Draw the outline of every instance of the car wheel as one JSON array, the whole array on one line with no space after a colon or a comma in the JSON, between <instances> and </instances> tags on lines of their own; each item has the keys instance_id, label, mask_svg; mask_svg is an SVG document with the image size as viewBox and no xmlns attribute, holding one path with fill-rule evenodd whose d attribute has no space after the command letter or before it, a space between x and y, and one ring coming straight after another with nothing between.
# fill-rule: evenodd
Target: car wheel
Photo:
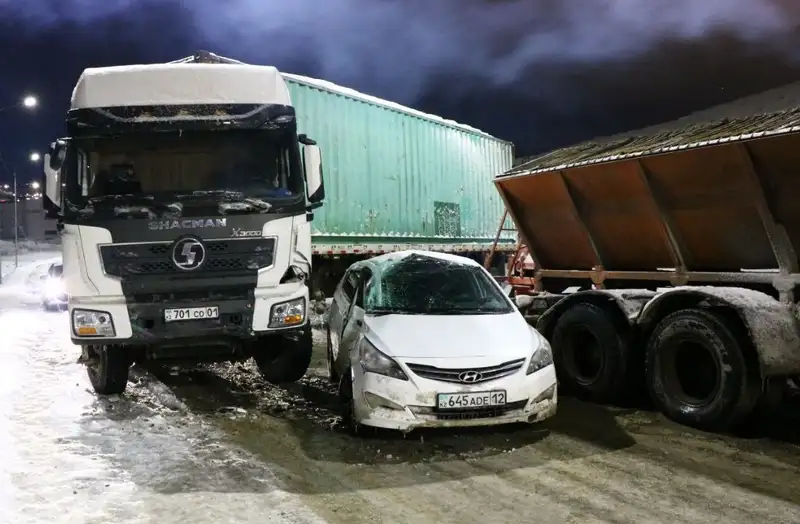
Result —
<instances>
[{"instance_id":1,"label":"car wheel","mask_svg":"<svg viewBox=\"0 0 800 524\"><path fill-rule=\"evenodd\" d=\"M122 348L106 345L89 345L84 347L86 362L87 374L95 392L101 395L121 394L126 390L130 367L132 363L130 358Z\"/></svg>"},{"instance_id":2,"label":"car wheel","mask_svg":"<svg viewBox=\"0 0 800 524\"><path fill-rule=\"evenodd\" d=\"M698 309L688 309L673 313L662 320L655 329L648 342L645 365L647 384L653 399L663 413L679 423L708 430L723 431L736 426L752 413L760 396L761 378L748 366L743 347L747 340L737 334L736 327L725 317L715 312Z\"/></svg>"},{"instance_id":3,"label":"car wheel","mask_svg":"<svg viewBox=\"0 0 800 524\"><path fill-rule=\"evenodd\" d=\"M329 377L330 382L335 385L340 383L340 378L338 374L335 369L335 365L333 353L332 348L332 342L331 338L330 327L328 327L326 331L327 335L327 361Z\"/></svg>"}]
</instances>

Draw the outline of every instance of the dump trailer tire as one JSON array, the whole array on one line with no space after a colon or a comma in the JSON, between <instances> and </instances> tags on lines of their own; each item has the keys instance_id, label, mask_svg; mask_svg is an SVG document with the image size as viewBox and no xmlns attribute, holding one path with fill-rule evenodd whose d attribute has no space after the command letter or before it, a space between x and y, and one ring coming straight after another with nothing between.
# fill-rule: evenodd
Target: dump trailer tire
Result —
<instances>
[{"instance_id":1,"label":"dump trailer tire","mask_svg":"<svg viewBox=\"0 0 800 524\"><path fill-rule=\"evenodd\" d=\"M712 431L723 431L733 428L751 414L759 397L760 383L757 375L749 367L744 351L746 343L724 316L712 311L697 309L686 309L668 315L656 327L649 339L646 352L645 372L648 388L655 403L666 416L682 424Z\"/></svg>"},{"instance_id":2,"label":"dump trailer tire","mask_svg":"<svg viewBox=\"0 0 800 524\"><path fill-rule=\"evenodd\" d=\"M254 360L263 378L269 382L276 385L296 382L302 378L308 370L312 359L313 346L312 333L309 325L295 338L281 337L277 351L266 353L257 352L254 356Z\"/></svg>"},{"instance_id":3,"label":"dump trailer tire","mask_svg":"<svg viewBox=\"0 0 800 524\"><path fill-rule=\"evenodd\" d=\"M610 313L595 305L587 303L579 303L566 310L556 322L552 338L555 362L560 385L564 390L585 399L601 403L616 401L627 388L626 377L629 359L628 346L623 330Z\"/></svg>"}]
</instances>

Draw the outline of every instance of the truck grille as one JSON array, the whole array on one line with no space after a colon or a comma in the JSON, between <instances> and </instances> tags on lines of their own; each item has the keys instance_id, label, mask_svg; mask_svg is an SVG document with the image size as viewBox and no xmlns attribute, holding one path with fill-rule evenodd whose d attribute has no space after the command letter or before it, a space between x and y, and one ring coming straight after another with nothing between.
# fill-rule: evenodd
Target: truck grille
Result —
<instances>
[{"instance_id":1,"label":"truck grille","mask_svg":"<svg viewBox=\"0 0 800 524\"><path fill-rule=\"evenodd\" d=\"M408 368L416 375L420 377L436 381L463 384L475 384L482 383L501 378L514 374L521 368L526 359L517 359L499 365L479 368L468 368L460 369L440 368L424 365L407 363ZM473 381L467 382L463 381L458 377L463 373L468 373L470 372L479 374L478 379Z\"/></svg>"},{"instance_id":2,"label":"truck grille","mask_svg":"<svg viewBox=\"0 0 800 524\"><path fill-rule=\"evenodd\" d=\"M251 238L253 239L213 240L204 241L207 259L203 265L195 271L187 272L176 267L171 260L172 242L132 244L112 244L99 247L105 274L122 278L127 278L146 275L199 275L205 274L254 272L274 264L275 238Z\"/></svg>"}]
</instances>

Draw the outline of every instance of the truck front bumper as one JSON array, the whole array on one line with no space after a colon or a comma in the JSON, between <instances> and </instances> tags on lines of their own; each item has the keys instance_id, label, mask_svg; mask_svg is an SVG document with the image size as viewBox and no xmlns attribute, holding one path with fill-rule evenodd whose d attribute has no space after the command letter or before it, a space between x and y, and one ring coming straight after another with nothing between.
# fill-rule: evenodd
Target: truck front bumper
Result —
<instances>
[{"instance_id":1,"label":"truck front bumper","mask_svg":"<svg viewBox=\"0 0 800 524\"><path fill-rule=\"evenodd\" d=\"M180 342L189 345L215 344L222 339L246 340L254 339L267 334L291 331L304 327L308 322L308 287L292 284L285 284L270 288L258 289L248 297L222 297L187 300L132 301L122 297L71 297L69 303L72 341L76 344L121 344L142 346L157 345L173 345ZM81 335L75 325L75 314L83 311L101 312L107 315L113 328L113 335L93 336ZM270 314L275 305L298 300L304 301L305 314L301 322L285 327L270 327ZM169 321L165 321L165 310L179 308L202 308L217 307L220 315L216 318Z\"/></svg>"}]
</instances>

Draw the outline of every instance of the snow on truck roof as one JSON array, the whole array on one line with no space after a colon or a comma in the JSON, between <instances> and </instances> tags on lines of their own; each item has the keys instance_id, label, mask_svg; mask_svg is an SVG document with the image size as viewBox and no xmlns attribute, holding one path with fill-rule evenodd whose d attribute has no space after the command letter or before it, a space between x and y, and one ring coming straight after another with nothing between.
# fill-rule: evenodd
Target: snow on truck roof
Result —
<instances>
[{"instance_id":1,"label":"snow on truck roof","mask_svg":"<svg viewBox=\"0 0 800 524\"><path fill-rule=\"evenodd\" d=\"M800 81L693 113L676 120L637 130L587 141L522 160L503 176L527 175L672 152L778 135L800 132Z\"/></svg>"},{"instance_id":2,"label":"snow on truck roof","mask_svg":"<svg viewBox=\"0 0 800 524\"><path fill-rule=\"evenodd\" d=\"M499 139L479 129L387 100L376 97L324 80L293 74L279 72L275 67L247 64L205 52L202 59L199 55L163 64L151 64L88 68L82 73L73 91L71 109L126 106L213 104L228 104L235 103L262 104L270 103L291 104L290 96L282 78L324 91L368 103L495 140Z\"/></svg>"},{"instance_id":3,"label":"snow on truck roof","mask_svg":"<svg viewBox=\"0 0 800 524\"><path fill-rule=\"evenodd\" d=\"M290 104L290 97L285 82L275 67L240 64L218 64L183 63L179 64L154 64L119 66L85 69L72 92L71 109L127 106L226 104Z\"/></svg>"}]
</instances>

